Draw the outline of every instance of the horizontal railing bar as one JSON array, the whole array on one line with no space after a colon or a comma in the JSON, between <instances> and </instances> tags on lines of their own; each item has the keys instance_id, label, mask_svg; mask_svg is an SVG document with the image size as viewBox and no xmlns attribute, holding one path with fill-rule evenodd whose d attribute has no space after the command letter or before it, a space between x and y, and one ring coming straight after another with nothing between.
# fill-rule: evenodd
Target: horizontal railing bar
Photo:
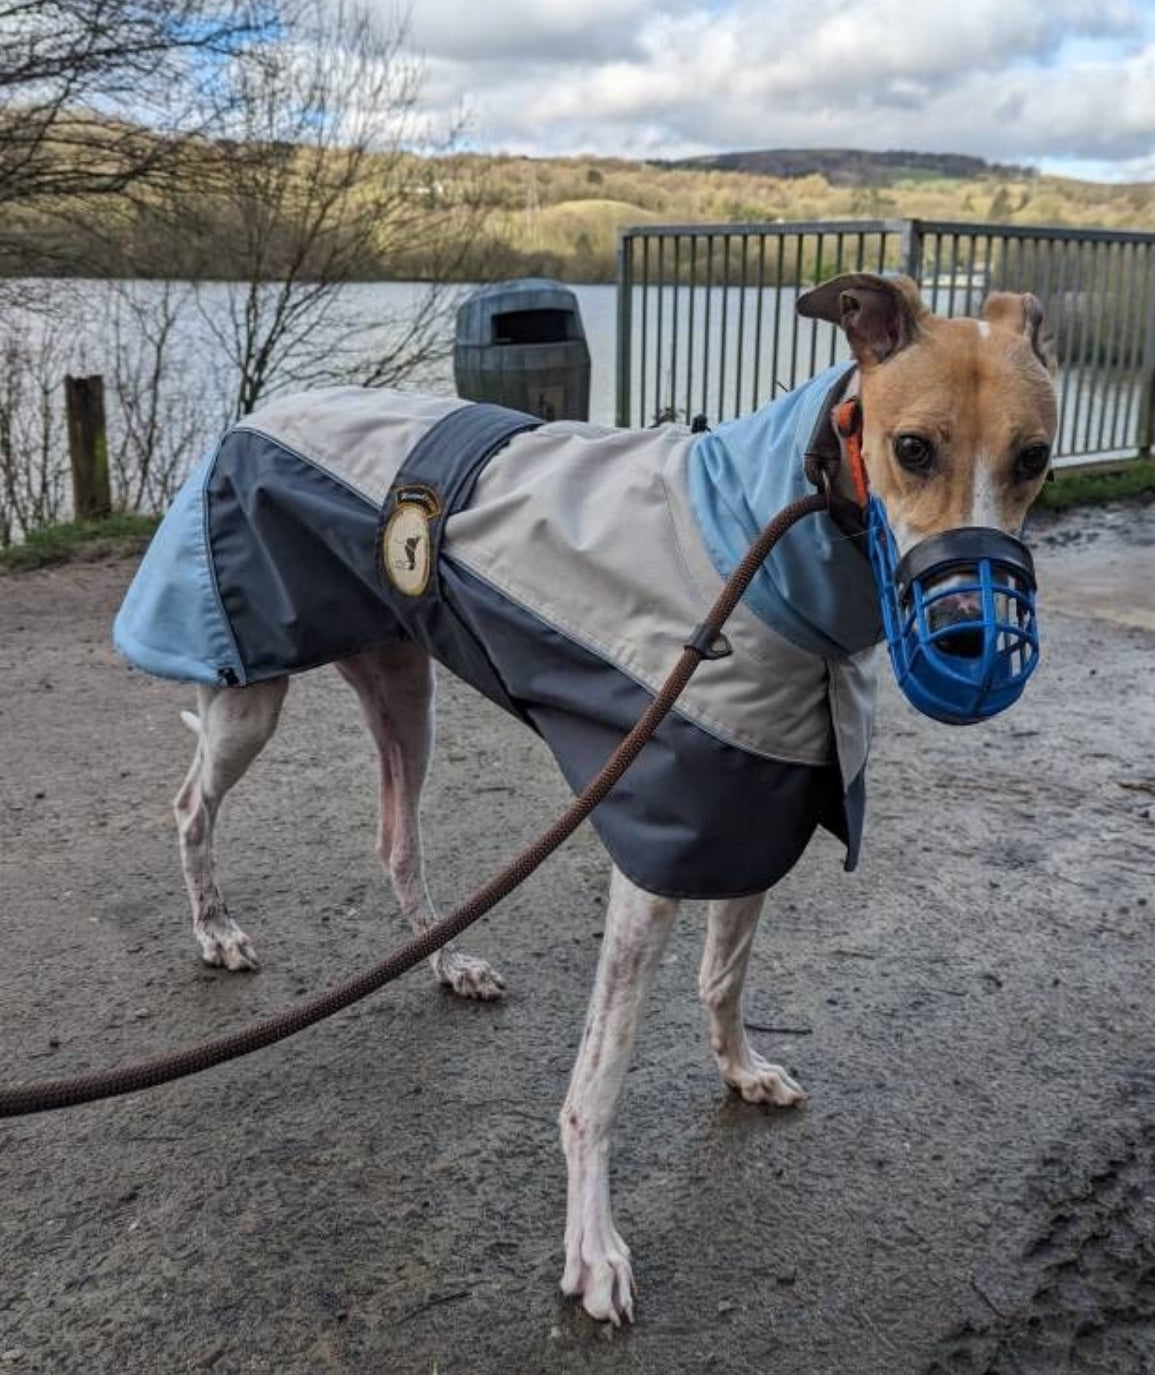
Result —
<instances>
[{"instance_id":1,"label":"horizontal railing bar","mask_svg":"<svg viewBox=\"0 0 1155 1375\"><path fill-rule=\"evenodd\" d=\"M718 223L700 223L679 225L635 226L623 229L622 236L628 238L687 236L768 236L791 236L798 234L839 232L873 234L884 232L899 232L902 222L890 220L827 220L817 221Z\"/></svg>"},{"instance_id":2,"label":"horizontal railing bar","mask_svg":"<svg viewBox=\"0 0 1155 1375\"><path fill-rule=\"evenodd\" d=\"M836 232L869 234L901 232L906 222L899 220L817 220L779 222L705 223L653 226L632 226L621 230L622 236L627 238L708 235L763 236L767 237ZM997 236L1003 238L1069 241L1155 243L1155 233L1136 231L1083 229L1075 227L998 225ZM985 222L915 220L911 222L921 234L952 234L983 237L993 228Z\"/></svg>"},{"instance_id":3,"label":"horizontal railing bar","mask_svg":"<svg viewBox=\"0 0 1155 1375\"><path fill-rule=\"evenodd\" d=\"M1074 241L1155 243L1155 233L1138 231L1087 229L1070 226L1020 226L999 224L997 228L997 236L1002 238ZM920 233L968 235L972 237L981 236L993 229L985 222L914 220L913 225Z\"/></svg>"},{"instance_id":4,"label":"horizontal railing bar","mask_svg":"<svg viewBox=\"0 0 1155 1375\"><path fill-rule=\"evenodd\" d=\"M1068 454L1055 453L1053 465L1060 481L1062 476L1072 476L1087 473L1121 473L1129 471L1139 455L1136 444L1099 451L1072 452Z\"/></svg>"}]
</instances>

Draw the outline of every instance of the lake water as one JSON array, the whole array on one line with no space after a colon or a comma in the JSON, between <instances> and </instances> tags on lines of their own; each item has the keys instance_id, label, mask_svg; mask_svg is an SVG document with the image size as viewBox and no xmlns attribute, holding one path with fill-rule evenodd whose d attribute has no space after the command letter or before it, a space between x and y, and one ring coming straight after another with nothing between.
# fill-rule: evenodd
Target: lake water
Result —
<instances>
[{"instance_id":1,"label":"lake water","mask_svg":"<svg viewBox=\"0 0 1155 1375\"><path fill-rule=\"evenodd\" d=\"M794 289L713 288L710 292L668 286L635 293L628 423L647 426L661 417L687 421L703 412L711 424L752 409L824 367L849 356L841 333L828 324L796 318ZM417 282L359 283L343 289L335 306L300 345L301 356L341 357L348 366L393 346L429 289ZM1098 449L1133 452L1140 382L1137 357L1129 368L1064 367L1059 380L1064 399L1061 454ZM197 304L177 312L175 352L182 358L179 385L197 399L199 412L218 426L227 409L231 383L223 345L233 287L220 282L198 288ZM613 424L616 413L617 287L612 285L574 285L591 353L591 421ZM69 370L109 373L115 342L109 331L111 289L105 283L66 284L82 317L71 331ZM448 289L439 317L440 356L419 366L404 383L438 393L454 393L451 352L454 306L475 287L465 284ZM137 283L132 288L144 298L162 287ZM296 385L313 384L307 372Z\"/></svg>"},{"instance_id":2,"label":"lake water","mask_svg":"<svg viewBox=\"0 0 1155 1375\"><path fill-rule=\"evenodd\" d=\"M56 322L47 326L57 333L53 360L68 372L113 375L116 356L131 342L113 332L110 322L119 315L122 336L133 319L123 306L126 292L136 308L146 307L150 297L159 298L166 286L155 283L109 284L96 281L75 281L64 283L29 283L52 294ZM329 359L337 347L353 372L358 353L367 364L377 351L386 352L404 335L406 325L429 293L425 284L405 282L356 283L340 290L338 301L299 344L295 356L302 360L312 354ZM233 341L228 338L236 305L233 286L223 282L198 286L195 299L190 288L176 282L167 288L188 296L175 300L172 352L189 368L182 381L187 389L198 395L203 409L215 411L227 401L231 380L224 360ZM612 285L574 286L591 351L591 420L612 423L614 411L616 327L616 287ZM413 376L422 388L437 393L454 393L452 355L454 305L476 288L471 284L449 287L439 313L440 357L418 367ZM27 312L21 326L38 333L44 329L36 312Z\"/></svg>"},{"instance_id":3,"label":"lake water","mask_svg":"<svg viewBox=\"0 0 1155 1375\"><path fill-rule=\"evenodd\" d=\"M233 361L241 346L245 298L236 284L57 282L7 283L8 292L26 292L27 305L7 303L0 322L0 446L7 436L20 469L17 484L0 484L0 539L18 537L21 527L68 514L67 445L63 429L63 375L104 375L115 487L124 504L147 509L165 506L179 478L235 414L237 370ZM711 424L756 407L847 353L841 334L829 325L796 319L794 290L664 287L634 294L628 421L635 426L705 414ZM422 283L358 283L340 290L320 317L291 323L289 343L268 392L363 379L372 362L395 351L429 291ZM1060 379L1064 399L1060 454L1111 447L1133 454L1140 393L1138 369L1066 368ZM591 421L615 423L617 287L611 284L574 286L591 352ZM475 288L465 284L445 290L420 362L400 384L453 395L452 348L455 305ZM276 303L275 287L258 306L267 315ZM163 368L152 342L164 336Z\"/></svg>"},{"instance_id":4,"label":"lake water","mask_svg":"<svg viewBox=\"0 0 1155 1375\"><path fill-rule=\"evenodd\" d=\"M189 465L212 443L236 412L238 354L242 347L245 298L237 284L73 280L7 282L5 308L0 314L0 476L0 541L20 537L23 529L69 515L68 449L63 405L63 377L99 374L104 378L113 483L117 501L135 509L163 509ZM280 364L266 393L363 380L373 365L400 349L405 354L408 326L430 295L425 284L358 283L342 289L319 316L292 322ZM591 420L614 422L616 319L616 288L609 284L576 287L591 353ZM475 288L467 284L445 289L431 317L432 327L420 342L420 361L398 384L453 396L452 348L456 305ZM267 320L276 303L275 288L257 305Z\"/></svg>"}]
</instances>

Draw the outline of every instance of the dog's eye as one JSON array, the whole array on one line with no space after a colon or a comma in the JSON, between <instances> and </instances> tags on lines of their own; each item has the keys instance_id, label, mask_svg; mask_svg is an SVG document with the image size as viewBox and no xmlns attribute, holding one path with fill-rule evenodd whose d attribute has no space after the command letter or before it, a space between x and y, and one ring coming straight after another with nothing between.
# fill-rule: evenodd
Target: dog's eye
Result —
<instances>
[{"instance_id":1,"label":"dog's eye","mask_svg":"<svg viewBox=\"0 0 1155 1375\"><path fill-rule=\"evenodd\" d=\"M893 451L898 462L906 469L916 472L926 472L932 465L935 458L935 450L933 445L927 438L914 434L900 434L893 439Z\"/></svg>"},{"instance_id":2,"label":"dog's eye","mask_svg":"<svg viewBox=\"0 0 1155 1375\"><path fill-rule=\"evenodd\" d=\"M1045 444L1033 444L1021 450L1016 459L1016 474L1022 481L1038 477L1046 470L1050 462L1051 455L1049 446Z\"/></svg>"}]
</instances>

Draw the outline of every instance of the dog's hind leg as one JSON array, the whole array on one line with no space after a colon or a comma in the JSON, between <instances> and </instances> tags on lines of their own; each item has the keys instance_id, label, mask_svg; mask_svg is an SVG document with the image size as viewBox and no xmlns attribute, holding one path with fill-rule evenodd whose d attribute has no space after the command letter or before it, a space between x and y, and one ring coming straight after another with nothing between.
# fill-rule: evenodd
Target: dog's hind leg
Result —
<instances>
[{"instance_id":1,"label":"dog's hind leg","mask_svg":"<svg viewBox=\"0 0 1155 1375\"><path fill-rule=\"evenodd\" d=\"M632 1321L634 1288L629 1250L614 1226L609 1191L609 1160L611 1131L625 1081L638 1024L679 906L674 901L647 894L614 869L597 974L578 1056L559 1120L568 1169L568 1194L563 1292L581 1297L584 1308L596 1319L619 1324L623 1317Z\"/></svg>"},{"instance_id":2,"label":"dog's hind leg","mask_svg":"<svg viewBox=\"0 0 1155 1375\"><path fill-rule=\"evenodd\" d=\"M805 1099L805 1092L782 1067L767 1062L752 1049L747 1038L742 1011L742 992L751 949L765 897L764 893L709 903L707 936L699 980L700 997L709 1014L711 1043L724 1082L749 1102L791 1106Z\"/></svg>"},{"instance_id":3,"label":"dog's hind leg","mask_svg":"<svg viewBox=\"0 0 1155 1375\"><path fill-rule=\"evenodd\" d=\"M338 669L355 690L379 755L379 857L389 873L403 914L417 933L425 930L437 920L425 882L419 822L419 802L433 744L433 668L425 649L408 641L376 649L338 663ZM485 1000L499 999L505 988L503 979L487 962L458 951L450 943L430 958L437 980L460 996Z\"/></svg>"},{"instance_id":4,"label":"dog's hind leg","mask_svg":"<svg viewBox=\"0 0 1155 1375\"><path fill-rule=\"evenodd\" d=\"M192 907L194 932L205 962L232 970L255 969L258 963L250 940L231 918L214 876L213 835L216 816L225 795L234 786L275 731L288 682L285 677L245 687L217 689L203 685L198 687L198 714L182 713L182 717L198 736L194 760L174 803L184 875Z\"/></svg>"}]
</instances>

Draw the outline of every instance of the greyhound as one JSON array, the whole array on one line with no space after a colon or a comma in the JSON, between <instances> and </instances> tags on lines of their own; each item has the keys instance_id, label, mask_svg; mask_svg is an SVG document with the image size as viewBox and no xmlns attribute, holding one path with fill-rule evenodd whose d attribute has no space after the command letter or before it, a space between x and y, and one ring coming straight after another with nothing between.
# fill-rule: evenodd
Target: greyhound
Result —
<instances>
[{"instance_id":1,"label":"greyhound","mask_svg":"<svg viewBox=\"0 0 1155 1375\"><path fill-rule=\"evenodd\" d=\"M871 492L884 499L900 555L936 533L978 526L1015 534L1046 476L1058 418L1041 308L1033 296L997 293L987 299L980 318L945 319L930 313L911 280L856 273L836 278L799 297L799 313L841 326L853 357L835 390L860 400L862 457ZM611 1138L638 1024L687 884L648 883L644 862L633 863L607 841L615 861L594 990L559 1125L569 1174L563 1291L578 1298L592 1318L616 1324L634 1318L635 1290L629 1250L614 1224L609 1185ZM418 808L433 741L434 678L428 644L405 634L332 659L356 693L380 761L378 852L408 923L420 932L436 921L423 870ZM229 913L214 876L213 835L220 804L274 733L289 681L287 675L272 673L245 686L200 682L196 714L181 713L198 738L194 760L175 801L182 865L192 909L194 933L204 961L231 970L256 969L254 946ZM743 984L766 889L779 868L711 878L695 895L711 897L699 987L709 1024L709 1040L724 1084L749 1103L791 1108L806 1100L802 1086L751 1046L742 1023ZM808 682L823 726L819 747L849 749L837 732L847 710L825 696L848 661L869 681L880 629L865 603L861 616L866 635L844 656L837 646L786 644L796 633L780 636L788 690ZM461 997L500 998L505 981L487 962L447 947L431 959L436 979ZM679 454L692 453L691 443L712 444L694 480L708 483L719 462L740 449L738 420L731 443L725 426L710 435L674 438ZM864 578L833 560L823 592L838 606L863 598ZM405 579L420 573L421 519L400 529L397 559ZM720 575L725 561L728 501L715 510L719 532L710 552ZM857 500L844 462L834 482L835 495L845 506ZM625 453L655 432L617 433L603 440ZM770 702L777 684L775 663L753 655ZM718 696L725 696L728 665L707 665ZM742 606L733 631L737 642L759 615ZM821 817L817 808L783 867L793 862ZM814 754L781 766L816 776ZM953 615L965 623L974 608L962 595ZM816 413L829 422L829 378ZM726 808L722 825L736 825L737 808ZM870 703L859 712L868 738ZM644 668L630 669L631 680L645 681ZM740 530L736 553L750 541ZM758 510L758 525L774 513Z\"/></svg>"}]
</instances>

